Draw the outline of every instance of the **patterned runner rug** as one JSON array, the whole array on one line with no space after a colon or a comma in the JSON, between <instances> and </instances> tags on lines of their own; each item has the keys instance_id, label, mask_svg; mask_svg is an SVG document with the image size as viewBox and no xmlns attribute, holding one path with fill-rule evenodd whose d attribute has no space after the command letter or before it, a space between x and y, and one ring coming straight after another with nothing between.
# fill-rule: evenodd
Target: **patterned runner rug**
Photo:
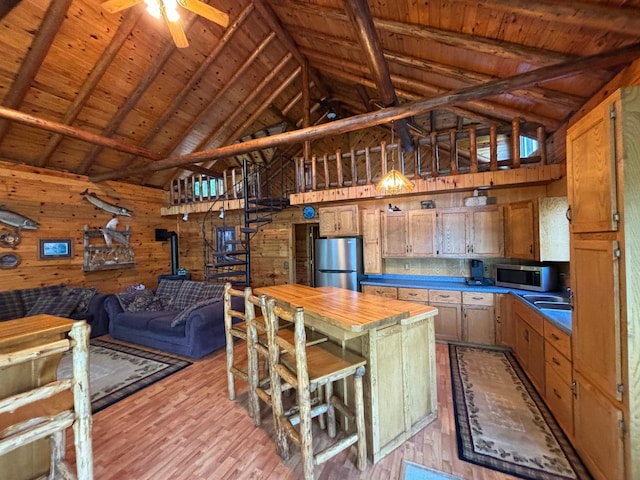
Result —
<instances>
[{"instance_id":1,"label":"patterned runner rug","mask_svg":"<svg viewBox=\"0 0 640 480\"><path fill-rule=\"evenodd\" d=\"M544 403L528 380L510 352L450 344L449 348L451 364L452 385L458 441L458 451L460 459L525 479L546 480L583 480L591 477Z\"/></svg>"},{"instance_id":2,"label":"patterned runner rug","mask_svg":"<svg viewBox=\"0 0 640 480\"><path fill-rule=\"evenodd\" d=\"M188 366L191 362L172 357L151 352L132 347L110 342L102 339L91 339L89 352L90 370L91 405L94 414L128 396ZM71 376L72 366L71 355L64 354L58 369L58 378L67 378Z\"/></svg>"}]
</instances>

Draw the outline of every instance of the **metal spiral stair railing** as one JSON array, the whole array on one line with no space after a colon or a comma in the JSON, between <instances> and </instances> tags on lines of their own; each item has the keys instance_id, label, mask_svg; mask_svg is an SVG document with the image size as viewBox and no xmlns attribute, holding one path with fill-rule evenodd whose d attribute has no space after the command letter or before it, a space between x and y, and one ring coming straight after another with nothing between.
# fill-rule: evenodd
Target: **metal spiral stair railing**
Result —
<instances>
[{"instance_id":1,"label":"metal spiral stair railing","mask_svg":"<svg viewBox=\"0 0 640 480\"><path fill-rule=\"evenodd\" d=\"M251 281L251 239L257 234L261 227L271 222L274 214L289 206L288 198L263 198L260 194L260 176L257 172L258 166L254 164L251 169L245 159L243 166L242 182L238 182L232 187L235 191L242 184L241 194L244 199L244 224L238 228L234 225L226 225L227 215L219 216L220 209L226 197L226 193L218 198L212 203L203 220L202 225L205 281L229 282L236 286L249 286ZM232 238L228 238L223 232L230 227L233 227L234 234ZM235 238L236 229L240 234L240 238ZM222 228L221 235L217 235L219 228ZM217 245L220 239L222 244Z\"/></svg>"}]
</instances>

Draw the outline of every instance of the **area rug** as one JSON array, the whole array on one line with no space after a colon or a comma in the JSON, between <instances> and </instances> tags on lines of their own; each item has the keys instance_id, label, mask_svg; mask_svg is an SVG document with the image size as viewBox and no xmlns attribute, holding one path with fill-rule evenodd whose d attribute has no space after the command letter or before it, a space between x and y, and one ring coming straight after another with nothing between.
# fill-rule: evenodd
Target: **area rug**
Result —
<instances>
[{"instance_id":1,"label":"area rug","mask_svg":"<svg viewBox=\"0 0 640 480\"><path fill-rule=\"evenodd\" d=\"M400 480L462 480L461 478L444 472L437 471L433 469L404 460L401 467Z\"/></svg>"},{"instance_id":2,"label":"area rug","mask_svg":"<svg viewBox=\"0 0 640 480\"><path fill-rule=\"evenodd\" d=\"M582 480L591 478L564 434L510 352L450 344L451 376L458 441L458 451L460 459L525 479L546 480Z\"/></svg>"},{"instance_id":3,"label":"area rug","mask_svg":"<svg viewBox=\"0 0 640 480\"><path fill-rule=\"evenodd\" d=\"M100 339L91 339L89 352L91 400L92 410L94 414L128 396L190 365L191 362L168 356ZM58 370L58 378L70 377L72 372L72 360L70 354L65 354L61 360Z\"/></svg>"}]
</instances>

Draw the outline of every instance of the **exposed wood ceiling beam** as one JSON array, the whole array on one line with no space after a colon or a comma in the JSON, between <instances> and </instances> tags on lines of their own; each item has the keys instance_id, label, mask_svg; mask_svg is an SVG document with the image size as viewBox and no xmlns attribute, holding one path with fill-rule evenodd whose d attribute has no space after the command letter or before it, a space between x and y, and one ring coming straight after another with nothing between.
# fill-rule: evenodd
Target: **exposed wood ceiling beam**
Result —
<instances>
[{"instance_id":1,"label":"exposed wood ceiling beam","mask_svg":"<svg viewBox=\"0 0 640 480\"><path fill-rule=\"evenodd\" d=\"M524 45L467 34L442 30L437 28L380 19L375 17L373 19L376 28L384 32L417 38L430 42L434 42L480 53L518 61L525 61L529 64L539 67L552 65L568 61L577 57L552 51L535 48ZM307 4L296 3L296 13L301 14L315 16L322 18L324 22L330 21L349 22L348 18L342 10ZM290 8L290 4L282 0L269 0L272 4L284 8Z\"/></svg>"},{"instance_id":2,"label":"exposed wood ceiling beam","mask_svg":"<svg viewBox=\"0 0 640 480\"><path fill-rule=\"evenodd\" d=\"M542 68L505 79L492 81L485 84L464 89L434 98L385 109L331 122L317 127L306 128L240 144L235 144L200 152L165 159L142 168L128 168L90 177L90 180L96 182L121 178L126 176L178 167L182 165L229 157L262 148L269 148L283 144L301 142L327 136L341 134L428 112L435 109L488 97L516 89L529 87L536 84L566 77L587 69L606 68L629 63L640 56L640 42L626 47Z\"/></svg>"},{"instance_id":3,"label":"exposed wood ceiling beam","mask_svg":"<svg viewBox=\"0 0 640 480\"><path fill-rule=\"evenodd\" d=\"M133 89L127 96L123 104L119 106L118 110L111 118L102 132L103 136L110 137L117 132L124 120L134 108L160 73L169 59L176 49L175 43L171 39L167 39L157 55L149 67L145 69L143 74ZM99 145L94 145L86 155L78 170L80 174L86 174L102 151L103 147ZM183 25L184 30L188 31L197 17L193 15Z\"/></svg>"},{"instance_id":4,"label":"exposed wood ceiling beam","mask_svg":"<svg viewBox=\"0 0 640 480\"><path fill-rule=\"evenodd\" d=\"M8 14L21 0L3 0L0 4L0 19L4 18L4 16Z\"/></svg>"},{"instance_id":5,"label":"exposed wood ceiling beam","mask_svg":"<svg viewBox=\"0 0 640 480\"><path fill-rule=\"evenodd\" d=\"M498 78L490 75L451 66L394 52L387 49L384 53L385 58L389 61L402 65L420 69L423 73L433 73L459 82L466 86L483 83ZM511 92L511 95L540 102L551 102L555 105L561 105L570 110L574 110L580 107L586 99L567 92L561 92L541 87L535 87L528 89ZM359 52L359 45L350 40L336 37L311 30L304 30L304 37L314 37L313 43L331 43ZM307 56L309 50L301 46L301 51Z\"/></svg>"},{"instance_id":6,"label":"exposed wood ceiling beam","mask_svg":"<svg viewBox=\"0 0 640 480\"><path fill-rule=\"evenodd\" d=\"M273 31L277 34L279 39L284 45L294 56L301 66L304 64L304 57L299 51L295 42L287 30L282 25L280 20L269 3L264 0L252 0L257 10ZM323 96L328 96L329 91L320 78L315 72L310 72L310 77Z\"/></svg>"},{"instance_id":7,"label":"exposed wood ceiling beam","mask_svg":"<svg viewBox=\"0 0 640 480\"><path fill-rule=\"evenodd\" d=\"M163 156L154 152L129 144L99 135L61 123L43 119L12 109L6 107L0 106L0 118L14 121L34 127L84 141L93 144L98 144L118 151L153 160L161 160Z\"/></svg>"},{"instance_id":8,"label":"exposed wood ceiling beam","mask_svg":"<svg viewBox=\"0 0 640 480\"><path fill-rule=\"evenodd\" d=\"M61 122L70 125L73 123L86 103L105 72L111 64L124 43L133 30L138 20L143 13L143 9L131 9L124 15L123 20L109 43L107 47L101 55L77 94L73 99ZM44 167L64 137L59 134L54 134L49 140L43 150L40 154L36 164L41 167Z\"/></svg>"},{"instance_id":9,"label":"exposed wood ceiling beam","mask_svg":"<svg viewBox=\"0 0 640 480\"><path fill-rule=\"evenodd\" d=\"M628 35L632 32L640 31L640 9L623 5L606 5L573 0L569 2L559 2L555 0L466 0L475 5L514 14L523 15L545 21L556 22L564 24L615 32L624 35Z\"/></svg>"},{"instance_id":10,"label":"exposed wood ceiling beam","mask_svg":"<svg viewBox=\"0 0 640 480\"><path fill-rule=\"evenodd\" d=\"M33 40L29 50L21 65L20 69L3 101L3 106L12 109L18 109L22 103L52 44L53 40L66 16L71 0L60 0L58 1L52 1L44 15L43 20ZM10 123L5 120L0 120L0 144L2 143L9 129Z\"/></svg>"},{"instance_id":11,"label":"exposed wood ceiling beam","mask_svg":"<svg viewBox=\"0 0 640 480\"><path fill-rule=\"evenodd\" d=\"M149 146L163 128L175 114L179 107L193 90L195 86L213 63L218 57L224 48L229 44L232 37L237 32L247 19L253 10L253 5L249 4L230 25L225 31L219 41L199 66L197 70L190 76L189 80L181 90L175 97L169 106L165 109L144 138L140 143L141 147L148 148ZM121 165L128 165L133 159L133 157L127 157Z\"/></svg>"},{"instance_id":12,"label":"exposed wood ceiling beam","mask_svg":"<svg viewBox=\"0 0 640 480\"><path fill-rule=\"evenodd\" d=\"M374 26L367 0L344 0L345 9L353 25L364 53L367 62L383 104L387 107L398 105L396 93L377 33ZM394 122L394 127L400 139L405 150L412 151L414 147L412 138L409 132L405 119L400 119Z\"/></svg>"}]
</instances>

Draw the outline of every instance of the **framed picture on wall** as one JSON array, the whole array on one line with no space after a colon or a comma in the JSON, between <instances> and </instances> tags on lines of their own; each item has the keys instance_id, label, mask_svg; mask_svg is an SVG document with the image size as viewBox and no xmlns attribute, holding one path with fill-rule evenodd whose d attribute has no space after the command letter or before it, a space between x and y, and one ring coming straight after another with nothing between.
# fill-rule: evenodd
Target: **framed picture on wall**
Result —
<instances>
[{"instance_id":1,"label":"framed picture on wall","mask_svg":"<svg viewBox=\"0 0 640 480\"><path fill-rule=\"evenodd\" d=\"M64 239L39 239L39 252L38 258L42 260L47 259L68 258L72 257L72 242L70 238Z\"/></svg>"}]
</instances>

